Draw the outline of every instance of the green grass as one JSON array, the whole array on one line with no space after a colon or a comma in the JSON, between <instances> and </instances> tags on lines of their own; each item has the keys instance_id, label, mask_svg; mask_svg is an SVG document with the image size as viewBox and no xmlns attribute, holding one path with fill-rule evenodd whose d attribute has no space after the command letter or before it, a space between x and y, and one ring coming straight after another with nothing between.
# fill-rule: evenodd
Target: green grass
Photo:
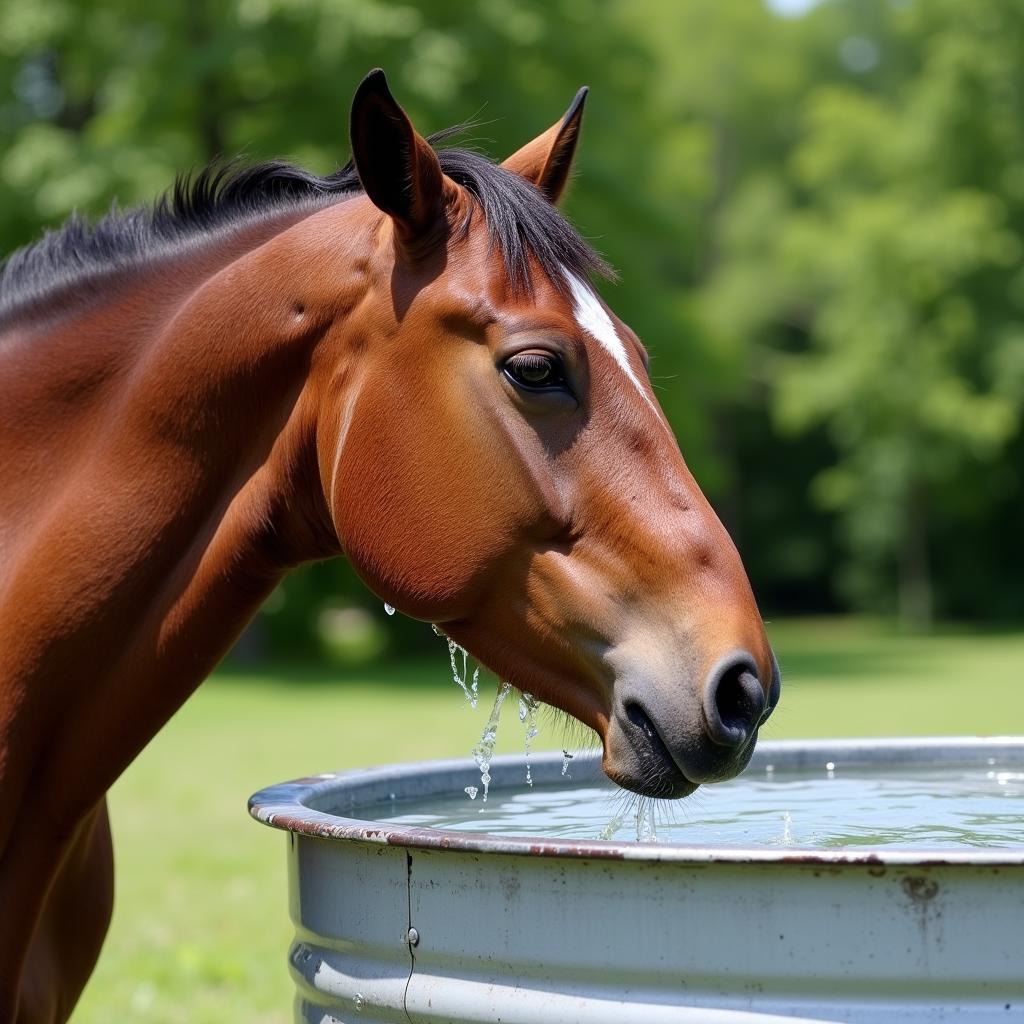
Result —
<instances>
[{"instance_id":1,"label":"green grass","mask_svg":"<svg viewBox=\"0 0 1024 1024\"><path fill-rule=\"evenodd\" d=\"M443 647L432 661L341 678L327 670L279 669L267 674L225 672L202 687L117 784L111 797L117 864L117 900L113 925L97 970L74 1017L74 1024L106 1024L111 1021L205 1024L286 1024L291 1018L291 990L284 963L290 932L286 911L283 835L250 822L245 813L245 798L263 785L310 773L401 760L464 755L477 739L488 709L470 710L448 677ZM765 738L1020 732L1024 720L1024 634L951 633L928 637L904 637L869 621L780 622L769 627L786 680L781 706L763 732ZM499 750L521 750L522 730L507 727L499 736ZM561 735L550 734L546 746L560 747Z\"/></svg>"}]
</instances>

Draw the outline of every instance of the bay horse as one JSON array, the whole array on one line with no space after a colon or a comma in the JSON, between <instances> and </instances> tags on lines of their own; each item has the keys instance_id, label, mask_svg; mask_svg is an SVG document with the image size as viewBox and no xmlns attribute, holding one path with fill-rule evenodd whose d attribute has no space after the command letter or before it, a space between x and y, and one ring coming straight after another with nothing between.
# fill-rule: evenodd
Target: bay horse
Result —
<instances>
[{"instance_id":1,"label":"bay horse","mask_svg":"<svg viewBox=\"0 0 1024 1024\"><path fill-rule=\"evenodd\" d=\"M325 178L282 163L204 171L149 209L112 214L89 229L76 219L6 260L0 293L0 1021L37 1024L67 1020L98 955L112 907L113 860L104 793L218 661L284 574L300 562L344 555L376 596L411 616L435 623L500 677L569 713L598 732L605 771L616 783L642 794L676 798L741 771L779 694L779 673L736 549L690 474L650 385L644 348L590 284L608 269L555 208L569 177L587 90L581 90L563 119L499 165L469 151L437 147L416 132L378 69L362 80L351 107L351 164Z\"/></svg>"}]
</instances>

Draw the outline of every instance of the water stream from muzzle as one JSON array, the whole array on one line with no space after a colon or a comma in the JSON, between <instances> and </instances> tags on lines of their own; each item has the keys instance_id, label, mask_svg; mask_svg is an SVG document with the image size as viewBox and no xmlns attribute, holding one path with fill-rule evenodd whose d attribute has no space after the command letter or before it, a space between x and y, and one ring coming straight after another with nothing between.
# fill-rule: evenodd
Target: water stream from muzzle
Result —
<instances>
[{"instance_id":1,"label":"water stream from muzzle","mask_svg":"<svg viewBox=\"0 0 1024 1024\"><path fill-rule=\"evenodd\" d=\"M480 739L471 752L481 772L482 804L487 802L490 780L489 768L495 747L501 708L511 688L510 683L500 683L495 702ZM448 650L450 667L453 680L463 693L472 709L477 709L479 698L480 667L474 668L471 679L469 673L469 656L467 650L450 637L437 625L432 624L433 633L446 640ZM533 742L540 732L536 717L541 703L528 692L522 692L518 702L518 716L525 729L525 777L528 787L533 785L532 770L530 760ZM480 791L480 787L468 786L463 790L471 800L475 800ZM572 756L563 750L564 759L563 775Z\"/></svg>"},{"instance_id":2,"label":"water stream from muzzle","mask_svg":"<svg viewBox=\"0 0 1024 1024\"><path fill-rule=\"evenodd\" d=\"M503 704L511 689L511 684L502 681L499 686L494 705L484 729L480 740L471 752L481 773L481 783L483 791L482 803L486 804L491 780L490 771L490 764L493 756L501 710ZM466 791L472 800L477 794L469 791L475 787L467 787Z\"/></svg>"},{"instance_id":3,"label":"water stream from muzzle","mask_svg":"<svg viewBox=\"0 0 1024 1024\"><path fill-rule=\"evenodd\" d=\"M482 790L482 805L488 801L491 780L490 765L494 755L502 706L512 688L508 682L501 682L490 714L477 744L472 748L471 753L480 771L481 786L467 785L463 791L470 800L475 800ZM469 682L469 652L432 623L432 631L447 642L452 679L463 693L472 709L478 707L480 667L475 668ZM533 742L540 732L536 717L541 703L531 694L525 691L520 694L518 702L518 719L524 725L525 765L525 780L528 788L534 785L530 760ZM633 814L637 841L656 842L655 802L641 798L634 803ZM600 838L612 839L621 829L626 818L625 814L614 814L600 832ZM561 775L568 780L572 778L568 771L573 754L563 749ZM485 808L480 806L479 813L484 813Z\"/></svg>"},{"instance_id":4,"label":"water stream from muzzle","mask_svg":"<svg viewBox=\"0 0 1024 1024\"><path fill-rule=\"evenodd\" d=\"M526 783L532 787L533 783L530 761L532 742L540 732L536 722L536 712L539 706L538 702L531 694L523 692L519 700L519 721L525 725Z\"/></svg>"}]
</instances>

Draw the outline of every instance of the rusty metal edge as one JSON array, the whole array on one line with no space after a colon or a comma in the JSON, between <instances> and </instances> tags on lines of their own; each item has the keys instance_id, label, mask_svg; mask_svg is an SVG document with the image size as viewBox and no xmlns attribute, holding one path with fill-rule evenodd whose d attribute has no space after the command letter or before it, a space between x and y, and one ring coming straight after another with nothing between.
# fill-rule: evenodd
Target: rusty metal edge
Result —
<instances>
[{"instance_id":1,"label":"rusty metal edge","mask_svg":"<svg viewBox=\"0 0 1024 1024\"><path fill-rule=\"evenodd\" d=\"M394 786L427 770L436 773L465 774L468 760L439 760L386 766L306 777L264 788L249 798L248 809L254 819L273 828L321 839L474 853L681 863L697 866L715 863L817 866L912 866L916 868L964 866L1007 868L1024 868L1024 848L953 851L921 849L832 850L792 847L771 849L592 840L546 839L539 837L505 836L402 825L325 813L312 805L346 790L366 789L374 785ZM832 761L847 767L918 762L973 765L987 763L987 758L1013 756L1024 762L1024 737L933 737L891 739L787 741L763 741L746 772L762 770L769 764L782 768ZM535 778L540 784L562 764L559 753L534 755L531 761ZM524 755L507 755L493 760L492 771L524 765ZM596 754L573 764L594 764Z\"/></svg>"}]
</instances>

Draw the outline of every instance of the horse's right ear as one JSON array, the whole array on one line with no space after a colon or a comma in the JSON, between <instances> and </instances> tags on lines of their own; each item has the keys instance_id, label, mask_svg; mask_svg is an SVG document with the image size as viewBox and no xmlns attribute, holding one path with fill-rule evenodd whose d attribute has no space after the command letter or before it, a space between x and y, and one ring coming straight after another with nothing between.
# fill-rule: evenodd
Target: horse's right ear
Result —
<instances>
[{"instance_id":1,"label":"horse's right ear","mask_svg":"<svg viewBox=\"0 0 1024 1024\"><path fill-rule=\"evenodd\" d=\"M568 183L572 163L578 141L584 106L588 92L588 87L581 87L562 120L502 162L502 166L524 177L533 184L554 204L559 201Z\"/></svg>"},{"instance_id":2,"label":"horse's right ear","mask_svg":"<svg viewBox=\"0 0 1024 1024\"><path fill-rule=\"evenodd\" d=\"M413 242L435 227L443 215L444 177L435 152L426 140L416 132L408 117L391 94L383 71L375 68L362 81L355 92L350 117L350 131L353 159L361 184L370 200L393 219L399 240L407 244Z\"/></svg>"}]
</instances>

